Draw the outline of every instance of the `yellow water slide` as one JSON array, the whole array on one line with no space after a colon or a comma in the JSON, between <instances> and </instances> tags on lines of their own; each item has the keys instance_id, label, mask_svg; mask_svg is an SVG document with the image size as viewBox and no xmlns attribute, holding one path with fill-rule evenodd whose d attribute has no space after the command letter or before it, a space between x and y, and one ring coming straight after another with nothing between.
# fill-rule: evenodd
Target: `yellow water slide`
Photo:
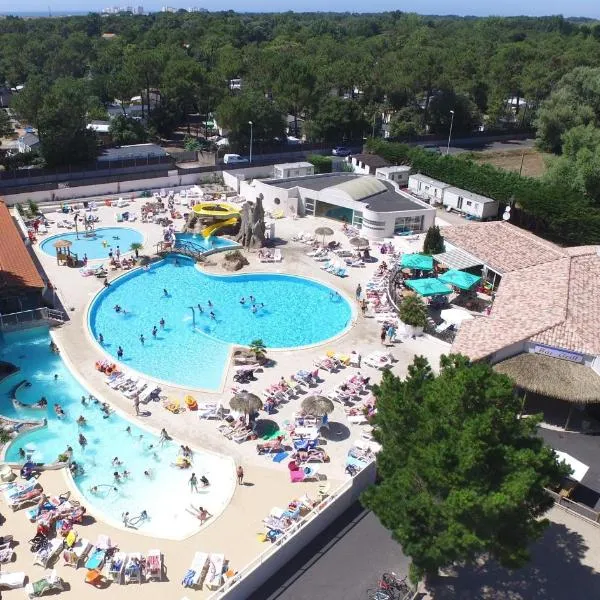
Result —
<instances>
[{"instance_id":1,"label":"yellow water slide","mask_svg":"<svg viewBox=\"0 0 600 600\"><path fill-rule=\"evenodd\" d=\"M208 238L218 229L226 226L233 225L237 223L238 218L237 216L226 220L217 222L209 226L202 230L202 234L204 238Z\"/></svg>"}]
</instances>

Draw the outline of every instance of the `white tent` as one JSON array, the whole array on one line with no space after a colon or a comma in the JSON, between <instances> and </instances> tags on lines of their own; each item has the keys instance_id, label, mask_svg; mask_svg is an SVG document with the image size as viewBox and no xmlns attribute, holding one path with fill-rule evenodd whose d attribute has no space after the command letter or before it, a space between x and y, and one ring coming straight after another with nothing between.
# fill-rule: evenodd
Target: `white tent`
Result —
<instances>
[{"instance_id":1,"label":"white tent","mask_svg":"<svg viewBox=\"0 0 600 600\"><path fill-rule=\"evenodd\" d=\"M569 477L574 480L580 483L586 474L589 469L589 467L577 459L566 453L561 451L554 450L560 462L566 462L568 466L572 469L572 473Z\"/></svg>"}]
</instances>

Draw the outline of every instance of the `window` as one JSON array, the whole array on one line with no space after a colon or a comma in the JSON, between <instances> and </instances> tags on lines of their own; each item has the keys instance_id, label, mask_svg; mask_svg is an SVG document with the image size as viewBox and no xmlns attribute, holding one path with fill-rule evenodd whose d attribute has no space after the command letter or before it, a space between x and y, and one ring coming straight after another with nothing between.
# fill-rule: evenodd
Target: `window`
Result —
<instances>
[{"instance_id":1,"label":"window","mask_svg":"<svg viewBox=\"0 0 600 600\"><path fill-rule=\"evenodd\" d=\"M374 221L366 219L363 219L363 222L367 224L375 227L380 226L385 226L385 221Z\"/></svg>"},{"instance_id":2,"label":"window","mask_svg":"<svg viewBox=\"0 0 600 600\"><path fill-rule=\"evenodd\" d=\"M419 232L423 230L423 215L416 215L418 216L398 217L395 220L395 232L401 233L410 231L413 232Z\"/></svg>"},{"instance_id":3,"label":"window","mask_svg":"<svg viewBox=\"0 0 600 600\"><path fill-rule=\"evenodd\" d=\"M354 211L353 214L353 219L352 224L357 227L361 228L362 226L363 220L363 216L362 212L358 211Z\"/></svg>"},{"instance_id":4,"label":"window","mask_svg":"<svg viewBox=\"0 0 600 600\"><path fill-rule=\"evenodd\" d=\"M315 200L311 198L306 198L305 201L305 210L307 214L314 214L315 210Z\"/></svg>"},{"instance_id":5,"label":"window","mask_svg":"<svg viewBox=\"0 0 600 600\"><path fill-rule=\"evenodd\" d=\"M275 205L279 205L281 201L280 200L280 199L276 197L275 199L274 197L274 203Z\"/></svg>"},{"instance_id":6,"label":"window","mask_svg":"<svg viewBox=\"0 0 600 600\"><path fill-rule=\"evenodd\" d=\"M467 200L466 202L466 206L472 206L472 202Z\"/></svg>"}]
</instances>

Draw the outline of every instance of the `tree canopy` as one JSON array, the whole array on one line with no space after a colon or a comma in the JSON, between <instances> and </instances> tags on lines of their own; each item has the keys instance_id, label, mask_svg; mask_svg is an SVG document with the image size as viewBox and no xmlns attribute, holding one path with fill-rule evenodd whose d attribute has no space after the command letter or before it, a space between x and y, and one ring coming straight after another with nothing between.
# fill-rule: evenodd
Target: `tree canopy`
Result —
<instances>
[{"instance_id":1,"label":"tree canopy","mask_svg":"<svg viewBox=\"0 0 600 600\"><path fill-rule=\"evenodd\" d=\"M536 434L537 418L519 416L521 405L508 378L495 372L486 363L470 364L464 356L452 355L442 358L440 374L435 376L425 358L416 356L404 381L385 371L381 384L374 388L377 401L375 436L382 447L376 458L380 481L363 493L362 500L378 517L411 559L412 579L436 575L439 570L458 562L472 563L483 557L492 557L507 567L519 568L529 560L529 544L541 535L547 525L543 515L554 503L544 488L558 484L568 470L565 464L559 465L555 455Z\"/></svg>"}]
</instances>

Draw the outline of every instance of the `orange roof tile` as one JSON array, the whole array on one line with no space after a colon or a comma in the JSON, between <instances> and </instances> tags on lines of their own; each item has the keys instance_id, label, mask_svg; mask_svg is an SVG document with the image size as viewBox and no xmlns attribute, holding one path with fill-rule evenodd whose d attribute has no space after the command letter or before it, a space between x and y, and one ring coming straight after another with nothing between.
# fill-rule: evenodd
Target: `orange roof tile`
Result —
<instances>
[{"instance_id":1,"label":"orange roof tile","mask_svg":"<svg viewBox=\"0 0 600 600\"><path fill-rule=\"evenodd\" d=\"M16 224L15 224L5 203L0 200L0 290L4 287L44 288L45 284L23 241Z\"/></svg>"}]
</instances>

